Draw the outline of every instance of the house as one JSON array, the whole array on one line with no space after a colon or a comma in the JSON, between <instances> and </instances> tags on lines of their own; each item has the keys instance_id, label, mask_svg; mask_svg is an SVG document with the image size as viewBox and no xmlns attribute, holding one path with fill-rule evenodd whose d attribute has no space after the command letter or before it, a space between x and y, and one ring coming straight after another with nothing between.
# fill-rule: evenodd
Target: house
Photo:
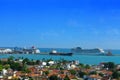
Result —
<instances>
[{"instance_id":1,"label":"house","mask_svg":"<svg viewBox=\"0 0 120 80\"><path fill-rule=\"evenodd\" d=\"M89 80L101 80L103 78L101 76L97 75L90 75L88 79Z\"/></svg>"}]
</instances>

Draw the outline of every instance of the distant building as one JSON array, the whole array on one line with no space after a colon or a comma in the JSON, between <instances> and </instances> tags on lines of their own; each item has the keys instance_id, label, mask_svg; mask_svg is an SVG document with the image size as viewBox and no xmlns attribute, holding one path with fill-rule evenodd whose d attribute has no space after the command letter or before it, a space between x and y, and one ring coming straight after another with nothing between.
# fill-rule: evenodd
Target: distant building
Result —
<instances>
[{"instance_id":1,"label":"distant building","mask_svg":"<svg viewBox=\"0 0 120 80\"><path fill-rule=\"evenodd\" d=\"M7 49L1 48L0 51L0 53L12 53L13 52L12 49Z\"/></svg>"}]
</instances>

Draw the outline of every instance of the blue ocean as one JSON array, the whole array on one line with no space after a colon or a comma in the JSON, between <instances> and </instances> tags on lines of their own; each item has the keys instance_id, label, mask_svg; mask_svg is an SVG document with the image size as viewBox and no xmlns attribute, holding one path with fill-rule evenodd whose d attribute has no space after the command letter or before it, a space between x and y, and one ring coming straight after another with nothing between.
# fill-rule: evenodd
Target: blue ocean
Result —
<instances>
[{"instance_id":1,"label":"blue ocean","mask_svg":"<svg viewBox=\"0 0 120 80\"><path fill-rule=\"evenodd\" d=\"M20 57L32 59L38 60L47 59L45 60L49 59L58 60L63 59L72 61L70 60L76 60L80 62L80 63L87 64L92 64L90 65L98 64L102 62L113 62L117 64L120 64L120 50L109 50L116 56L99 56L85 55L80 55L76 53L75 53L71 56L57 56L45 54L0 54L0 58L8 58L10 56L14 56L15 58L19 58ZM47 53L51 51L53 49L51 48L40 48L41 53ZM69 52L72 50L68 49L64 49L59 48L55 49L59 52Z\"/></svg>"}]
</instances>

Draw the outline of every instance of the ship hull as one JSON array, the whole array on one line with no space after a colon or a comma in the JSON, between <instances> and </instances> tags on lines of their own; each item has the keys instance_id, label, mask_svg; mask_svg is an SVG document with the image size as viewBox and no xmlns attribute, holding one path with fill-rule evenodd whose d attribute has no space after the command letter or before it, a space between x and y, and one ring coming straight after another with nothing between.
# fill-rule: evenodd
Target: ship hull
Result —
<instances>
[{"instance_id":1,"label":"ship hull","mask_svg":"<svg viewBox=\"0 0 120 80\"><path fill-rule=\"evenodd\" d=\"M74 54L72 53L51 53L53 52L49 53L49 55L56 55L67 56L72 56Z\"/></svg>"}]
</instances>

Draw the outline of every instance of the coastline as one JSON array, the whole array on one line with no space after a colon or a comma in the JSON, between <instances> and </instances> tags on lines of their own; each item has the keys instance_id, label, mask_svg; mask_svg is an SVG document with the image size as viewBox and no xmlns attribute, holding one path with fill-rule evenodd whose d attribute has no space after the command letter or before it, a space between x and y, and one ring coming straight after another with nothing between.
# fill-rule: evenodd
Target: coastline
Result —
<instances>
[{"instance_id":1,"label":"coastline","mask_svg":"<svg viewBox=\"0 0 120 80\"><path fill-rule=\"evenodd\" d=\"M89 64L99 64L101 62L113 62L117 64L120 64L120 59L119 61L120 57L120 56L95 56L81 55L76 54L71 56L54 56L56 55L52 56L54 55L44 54L3 54L5 55L1 54L0 53L0 58L9 58L7 57L12 56L16 58L22 57L36 60L39 59L37 60L42 60L43 58L46 59L61 60L61 59L70 60L77 60L82 63Z\"/></svg>"}]
</instances>

